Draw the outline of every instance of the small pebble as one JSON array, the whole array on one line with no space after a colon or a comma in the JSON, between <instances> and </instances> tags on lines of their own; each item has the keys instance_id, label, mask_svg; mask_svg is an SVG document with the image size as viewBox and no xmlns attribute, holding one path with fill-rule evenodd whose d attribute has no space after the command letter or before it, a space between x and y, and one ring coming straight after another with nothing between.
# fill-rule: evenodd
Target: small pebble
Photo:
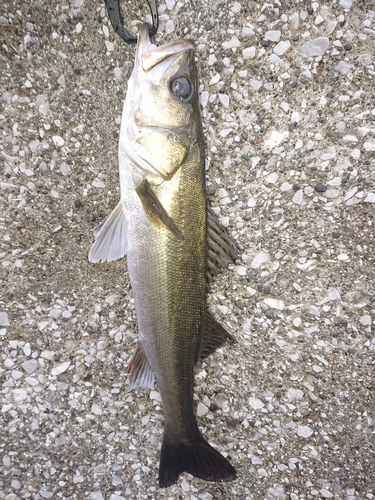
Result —
<instances>
[{"instance_id":1,"label":"small pebble","mask_svg":"<svg viewBox=\"0 0 375 500\"><path fill-rule=\"evenodd\" d=\"M315 191L320 192L325 192L327 189L328 188L324 185L320 183L318 183L315 187Z\"/></svg>"}]
</instances>

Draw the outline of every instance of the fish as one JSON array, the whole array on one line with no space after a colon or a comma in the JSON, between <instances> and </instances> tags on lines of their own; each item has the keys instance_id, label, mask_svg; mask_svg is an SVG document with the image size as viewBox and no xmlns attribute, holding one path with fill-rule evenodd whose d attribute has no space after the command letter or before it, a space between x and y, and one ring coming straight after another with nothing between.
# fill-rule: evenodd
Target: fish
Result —
<instances>
[{"instance_id":1,"label":"fish","mask_svg":"<svg viewBox=\"0 0 375 500\"><path fill-rule=\"evenodd\" d=\"M238 247L220 223L207 202L205 172L205 146L200 109L198 80L194 43L188 39L175 40L158 46L149 40L148 25L144 23L139 32L133 71L129 79L122 117L118 151L121 201L94 231L95 240L89 253L89 261L93 263L117 260L126 255L128 272L134 295L139 334L139 339L129 366L129 391L139 387L153 388L156 380L162 400L165 419L159 469L159 486L163 488L174 484L183 471L207 481L231 481L236 479L236 471L229 461L206 441L199 429L195 415L193 398L195 365L233 337L208 312L206 301L209 284L220 269L235 261L238 256Z\"/></svg>"}]
</instances>

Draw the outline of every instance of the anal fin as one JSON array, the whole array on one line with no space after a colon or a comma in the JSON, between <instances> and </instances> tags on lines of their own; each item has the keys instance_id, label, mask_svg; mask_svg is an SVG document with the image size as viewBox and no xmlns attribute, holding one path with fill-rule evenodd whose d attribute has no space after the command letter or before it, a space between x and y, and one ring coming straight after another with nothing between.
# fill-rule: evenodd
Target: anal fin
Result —
<instances>
[{"instance_id":1,"label":"anal fin","mask_svg":"<svg viewBox=\"0 0 375 500\"><path fill-rule=\"evenodd\" d=\"M166 211L155 193L146 179L144 179L136 189L144 210L149 220L155 224L160 224L160 223L173 233L179 241L181 241L185 239L182 234L172 219Z\"/></svg>"},{"instance_id":2,"label":"anal fin","mask_svg":"<svg viewBox=\"0 0 375 500\"><path fill-rule=\"evenodd\" d=\"M127 225L122 202L120 201L113 211L96 227L94 231L95 241L89 253L88 260L93 263L117 260L126 255L127 249Z\"/></svg>"},{"instance_id":3,"label":"anal fin","mask_svg":"<svg viewBox=\"0 0 375 500\"><path fill-rule=\"evenodd\" d=\"M126 390L129 392L139 387L153 389L155 381L155 376L149 363L143 351L140 343L138 342L128 367L128 374L130 374L129 381L129 385Z\"/></svg>"},{"instance_id":4,"label":"anal fin","mask_svg":"<svg viewBox=\"0 0 375 500\"><path fill-rule=\"evenodd\" d=\"M203 359L207 357L220 347L227 341L234 341L233 337L227 332L225 328L221 325L207 312L206 314L205 327L202 337L199 354L199 359Z\"/></svg>"}]
</instances>

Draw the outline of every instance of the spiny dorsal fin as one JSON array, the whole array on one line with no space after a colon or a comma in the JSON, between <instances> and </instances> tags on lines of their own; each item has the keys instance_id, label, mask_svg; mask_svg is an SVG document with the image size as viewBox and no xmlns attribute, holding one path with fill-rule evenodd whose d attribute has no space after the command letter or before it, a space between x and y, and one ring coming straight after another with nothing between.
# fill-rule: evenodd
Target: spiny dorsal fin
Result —
<instances>
[{"instance_id":1,"label":"spiny dorsal fin","mask_svg":"<svg viewBox=\"0 0 375 500\"><path fill-rule=\"evenodd\" d=\"M139 197L146 215L152 224L160 224L160 223L171 231L176 237L180 241L184 240L184 238L180 231L164 208L148 182L145 178L136 189L136 191Z\"/></svg>"},{"instance_id":2,"label":"spiny dorsal fin","mask_svg":"<svg viewBox=\"0 0 375 500\"><path fill-rule=\"evenodd\" d=\"M211 354L217 349L223 345L227 341L233 341L233 337L213 318L209 312L207 312L205 322L205 328L203 333L201 342L199 355L199 359L203 359Z\"/></svg>"},{"instance_id":3,"label":"spiny dorsal fin","mask_svg":"<svg viewBox=\"0 0 375 500\"><path fill-rule=\"evenodd\" d=\"M233 262L238 258L239 250L238 246L229 235L224 227L220 223L216 216L210 207L208 205L207 214L207 227L208 249L207 256L208 254L207 271L207 283L209 284L222 267L227 267L229 263Z\"/></svg>"},{"instance_id":4,"label":"spiny dorsal fin","mask_svg":"<svg viewBox=\"0 0 375 500\"><path fill-rule=\"evenodd\" d=\"M128 243L127 242L127 224L122 203L121 200L113 211L96 227L94 231L95 241L88 255L89 262L93 263L117 260L126 255Z\"/></svg>"},{"instance_id":5,"label":"spiny dorsal fin","mask_svg":"<svg viewBox=\"0 0 375 500\"><path fill-rule=\"evenodd\" d=\"M126 390L129 392L138 387L147 388L152 389L154 386L155 376L149 363L143 351L140 343L138 342L128 367L128 374L130 374L129 381L129 385Z\"/></svg>"}]
</instances>

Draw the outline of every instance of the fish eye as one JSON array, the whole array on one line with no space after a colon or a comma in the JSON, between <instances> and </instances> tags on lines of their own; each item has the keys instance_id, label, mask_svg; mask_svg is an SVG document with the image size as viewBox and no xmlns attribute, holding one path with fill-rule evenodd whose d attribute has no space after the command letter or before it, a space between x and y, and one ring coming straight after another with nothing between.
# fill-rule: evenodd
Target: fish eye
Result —
<instances>
[{"instance_id":1,"label":"fish eye","mask_svg":"<svg viewBox=\"0 0 375 500\"><path fill-rule=\"evenodd\" d=\"M190 83L188 79L184 76L179 76L177 77L172 79L170 83L170 90L173 95L181 100L186 98L190 95L192 88Z\"/></svg>"}]
</instances>

